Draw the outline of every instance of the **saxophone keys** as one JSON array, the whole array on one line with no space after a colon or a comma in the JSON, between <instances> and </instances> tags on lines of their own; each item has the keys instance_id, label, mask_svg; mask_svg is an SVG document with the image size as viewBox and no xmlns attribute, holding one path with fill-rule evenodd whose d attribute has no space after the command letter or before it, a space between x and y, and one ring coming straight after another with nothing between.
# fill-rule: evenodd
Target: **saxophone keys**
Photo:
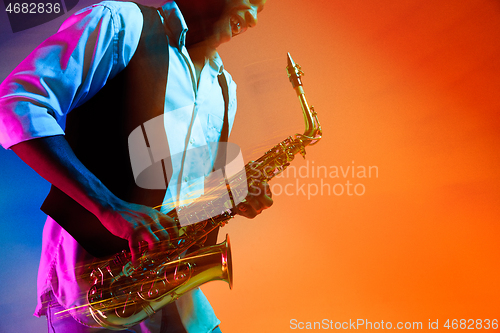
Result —
<instances>
[{"instance_id":1,"label":"saxophone keys","mask_svg":"<svg viewBox=\"0 0 500 333\"><path fill-rule=\"evenodd\" d=\"M126 300L128 301L122 302L123 306L121 306L115 309L115 313L118 317L122 318L126 318L131 316L137 312L137 303L134 301Z\"/></svg>"},{"instance_id":2,"label":"saxophone keys","mask_svg":"<svg viewBox=\"0 0 500 333\"><path fill-rule=\"evenodd\" d=\"M153 280L151 281L147 281L141 285L140 291L138 293L141 298L147 301L152 301L164 296L168 289L167 284L163 279L157 278L151 278L146 280Z\"/></svg>"},{"instance_id":3,"label":"saxophone keys","mask_svg":"<svg viewBox=\"0 0 500 333\"><path fill-rule=\"evenodd\" d=\"M306 151L304 146L301 146L300 149L300 153L305 160L306 155Z\"/></svg>"},{"instance_id":4,"label":"saxophone keys","mask_svg":"<svg viewBox=\"0 0 500 333\"><path fill-rule=\"evenodd\" d=\"M312 116L317 116L317 112L315 110L313 105L311 105L309 109L310 109Z\"/></svg>"}]
</instances>

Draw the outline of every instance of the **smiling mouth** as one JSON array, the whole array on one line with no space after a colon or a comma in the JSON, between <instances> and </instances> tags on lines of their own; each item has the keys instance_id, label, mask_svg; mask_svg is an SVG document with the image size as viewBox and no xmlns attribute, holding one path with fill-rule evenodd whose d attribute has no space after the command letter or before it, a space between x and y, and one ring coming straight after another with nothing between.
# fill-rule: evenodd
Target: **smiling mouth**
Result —
<instances>
[{"instance_id":1,"label":"smiling mouth","mask_svg":"<svg viewBox=\"0 0 500 333\"><path fill-rule=\"evenodd\" d=\"M238 16L233 15L233 16L230 17L230 22L232 34L232 36L235 36L239 34L243 31L243 26Z\"/></svg>"}]
</instances>

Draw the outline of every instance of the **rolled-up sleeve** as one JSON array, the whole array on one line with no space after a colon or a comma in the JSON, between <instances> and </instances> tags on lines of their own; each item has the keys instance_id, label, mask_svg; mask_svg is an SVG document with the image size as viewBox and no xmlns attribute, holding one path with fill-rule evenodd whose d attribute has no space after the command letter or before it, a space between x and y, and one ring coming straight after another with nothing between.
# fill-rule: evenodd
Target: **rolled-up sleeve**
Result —
<instances>
[{"instance_id":1,"label":"rolled-up sleeve","mask_svg":"<svg viewBox=\"0 0 500 333\"><path fill-rule=\"evenodd\" d=\"M113 77L127 65L136 49L142 29L143 19L139 8L134 3L105 2L83 9L66 20L57 33L43 42L24 60L16 68L0 85L0 144L6 149L20 142L36 138L64 134L63 127L65 116L74 108L82 104L98 92L109 79Z\"/></svg>"}]
</instances>

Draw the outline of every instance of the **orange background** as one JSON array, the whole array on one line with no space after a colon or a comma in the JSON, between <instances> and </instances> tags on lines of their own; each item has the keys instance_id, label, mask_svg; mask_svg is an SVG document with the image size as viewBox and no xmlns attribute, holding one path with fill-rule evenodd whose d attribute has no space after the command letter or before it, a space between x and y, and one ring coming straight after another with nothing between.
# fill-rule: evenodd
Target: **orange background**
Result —
<instances>
[{"instance_id":1,"label":"orange background","mask_svg":"<svg viewBox=\"0 0 500 333\"><path fill-rule=\"evenodd\" d=\"M257 158L267 149L288 136L304 130L300 106L286 75L286 52L290 53L306 74L303 80L309 102L315 106L324 131L323 141L307 150L307 160L297 157L294 166L336 166L378 166L378 177L322 178L327 184L364 184L364 195L305 195L275 195L275 205L253 221L238 218L222 229L221 234L230 233L234 262L234 286L232 291L221 281L202 286L222 322L222 332L289 332L291 318L300 322L366 320L373 322L422 322L425 330L429 320L439 320L440 330L446 319L500 319L499 183L499 119L500 103L497 91L500 86L500 2L492 0L456 1L387 0L373 1L308 0L269 1L259 18L259 25L222 47L220 53L238 85L239 109L231 140L242 147L246 160ZM18 325L38 325L43 332L44 321L28 318L35 307L34 284L38 252L37 242L9 246L7 272L1 273L3 290L17 290L20 297L10 296L0 301L0 307L19 309L5 318L0 327L14 318ZM26 192L15 188L15 178L26 177L24 172L9 170L9 181L3 180L0 199L2 213L11 208L21 209ZM296 184L297 179L291 177L272 180L272 186ZM3 220L2 231L11 233L16 220ZM300 184L320 184L321 178L299 178ZM41 237L40 225L29 236ZM14 206L4 203L13 197L19 200ZM2 151L2 156L13 160L12 154ZM38 202L28 207L36 212Z\"/></svg>"},{"instance_id":2,"label":"orange background","mask_svg":"<svg viewBox=\"0 0 500 333\"><path fill-rule=\"evenodd\" d=\"M324 131L324 140L307 150L308 165L339 166L378 166L379 178L325 178L324 183L363 183L366 189L364 196L317 195L309 200L303 194L275 196L275 205L254 221L235 220L221 231L230 233L234 255L234 288L230 293L222 283L214 283L204 288L222 321L221 330L228 332L290 332L290 320L306 321L365 319L372 321L421 321L427 329L429 319L444 324L445 319L500 318L499 181L499 144L500 78L500 3L496 1L275 1L269 0L256 28L235 39L221 50L226 66L239 84L239 111L231 139L241 146L249 159L258 157L263 151L289 135L303 131L301 110L284 70L288 51L307 74L302 78L309 102L315 106ZM320 184L320 178L301 178L301 184ZM270 184L296 184L296 179L278 179ZM299 156L294 165L306 165Z\"/></svg>"}]
</instances>

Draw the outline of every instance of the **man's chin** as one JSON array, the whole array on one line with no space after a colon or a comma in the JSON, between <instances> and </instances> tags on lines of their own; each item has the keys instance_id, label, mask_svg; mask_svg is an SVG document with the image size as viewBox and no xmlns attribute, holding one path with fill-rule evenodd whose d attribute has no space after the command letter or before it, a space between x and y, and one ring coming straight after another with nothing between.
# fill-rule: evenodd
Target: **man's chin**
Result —
<instances>
[{"instance_id":1,"label":"man's chin","mask_svg":"<svg viewBox=\"0 0 500 333\"><path fill-rule=\"evenodd\" d=\"M214 45L215 49L216 48L220 45L229 42L232 38L232 34L229 33L225 31L213 35L211 39L211 45Z\"/></svg>"}]
</instances>

